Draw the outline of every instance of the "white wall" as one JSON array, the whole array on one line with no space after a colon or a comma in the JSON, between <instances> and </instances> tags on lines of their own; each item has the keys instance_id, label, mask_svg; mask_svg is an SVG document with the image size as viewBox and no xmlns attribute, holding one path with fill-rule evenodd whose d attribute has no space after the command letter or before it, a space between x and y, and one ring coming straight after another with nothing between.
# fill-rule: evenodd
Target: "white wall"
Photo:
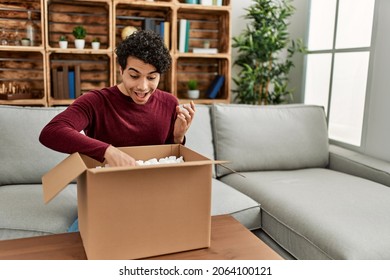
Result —
<instances>
[{"instance_id":1,"label":"white wall","mask_svg":"<svg viewBox=\"0 0 390 280\"><path fill-rule=\"evenodd\" d=\"M371 76L371 85L369 88L370 94L368 102L368 117L365 129L366 134L364 152L373 156L390 161L390 57L389 53L390 47L390 38L389 34L390 18L390 0L377 0L377 16L376 29L374 35L374 52Z\"/></svg>"},{"instance_id":2,"label":"white wall","mask_svg":"<svg viewBox=\"0 0 390 280\"><path fill-rule=\"evenodd\" d=\"M244 9L248 7L252 4L252 0L231 0L232 11L231 14L231 31L232 37L238 36L246 27L247 21L243 18L246 13ZM238 70L237 66L233 66L234 61L236 60L237 54L236 50L232 47L232 77L233 77L237 76ZM235 84L232 79L231 84L233 89L237 88ZM232 102L234 102L234 93L232 97ZM231 38L231 40L231 45L233 42Z\"/></svg>"}]
</instances>

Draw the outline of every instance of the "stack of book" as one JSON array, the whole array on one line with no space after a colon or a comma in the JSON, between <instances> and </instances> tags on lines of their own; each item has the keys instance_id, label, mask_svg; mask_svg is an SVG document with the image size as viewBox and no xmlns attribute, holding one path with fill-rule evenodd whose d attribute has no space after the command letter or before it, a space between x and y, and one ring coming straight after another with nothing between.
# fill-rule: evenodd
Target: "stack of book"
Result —
<instances>
[{"instance_id":1,"label":"stack of book","mask_svg":"<svg viewBox=\"0 0 390 280\"><path fill-rule=\"evenodd\" d=\"M170 48L170 39L169 41L170 35L170 23L161 19L149 18L145 18L143 21L142 29L145 30L150 30L154 31L161 36L165 44L168 49Z\"/></svg>"},{"instance_id":2,"label":"stack of book","mask_svg":"<svg viewBox=\"0 0 390 280\"><path fill-rule=\"evenodd\" d=\"M80 67L80 65L71 66L67 65L63 65L52 69L52 97L56 99L74 99L81 95Z\"/></svg>"},{"instance_id":3,"label":"stack of book","mask_svg":"<svg viewBox=\"0 0 390 280\"><path fill-rule=\"evenodd\" d=\"M202 54L216 54L218 53L218 49L216 48L193 48L193 53Z\"/></svg>"}]
</instances>

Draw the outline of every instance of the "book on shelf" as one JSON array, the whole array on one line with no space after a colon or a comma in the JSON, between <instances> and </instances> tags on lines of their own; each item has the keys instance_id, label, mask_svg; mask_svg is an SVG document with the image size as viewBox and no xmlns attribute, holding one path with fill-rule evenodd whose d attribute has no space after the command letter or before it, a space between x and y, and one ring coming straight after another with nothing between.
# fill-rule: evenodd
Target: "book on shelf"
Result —
<instances>
[{"instance_id":1,"label":"book on shelf","mask_svg":"<svg viewBox=\"0 0 390 280\"><path fill-rule=\"evenodd\" d=\"M74 99L76 98L75 89L75 71L73 69L69 69L68 74L68 84L69 92L68 94L70 99Z\"/></svg>"},{"instance_id":2,"label":"book on shelf","mask_svg":"<svg viewBox=\"0 0 390 280\"><path fill-rule=\"evenodd\" d=\"M200 0L200 4L207 6L211 6L212 5L217 6L221 6L223 5L223 1L221 0Z\"/></svg>"},{"instance_id":3,"label":"book on shelf","mask_svg":"<svg viewBox=\"0 0 390 280\"><path fill-rule=\"evenodd\" d=\"M193 53L204 54L216 54L218 53L218 49L216 48L193 48Z\"/></svg>"},{"instance_id":4,"label":"book on shelf","mask_svg":"<svg viewBox=\"0 0 390 280\"><path fill-rule=\"evenodd\" d=\"M58 72L57 68L54 68L51 70L52 74L52 83L51 81L52 87L52 92L51 96L56 99L59 99L59 95L58 90L59 86L58 85Z\"/></svg>"},{"instance_id":5,"label":"book on shelf","mask_svg":"<svg viewBox=\"0 0 390 280\"><path fill-rule=\"evenodd\" d=\"M75 66L71 70L68 65L65 65L52 69L52 97L56 99L74 99L80 96L81 92L80 69L80 65Z\"/></svg>"},{"instance_id":6,"label":"book on shelf","mask_svg":"<svg viewBox=\"0 0 390 280\"><path fill-rule=\"evenodd\" d=\"M180 19L179 24L179 52L188 52L189 48L189 39L190 25L190 21L186 19Z\"/></svg>"},{"instance_id":7,"label":"book on shelf","mask_svg":"<svg viewBox=\"0 0 390 280\"><path fill-rule=\"evenodd\" d=\"M179 24L179 52L185 52L186 29L187 21L186 19L180 19Z\"/></svg>"},{"instance_id":8,"label":"book on shelf","mask_svg":"<svg viewBox=\"0 0 390 280\"><path fill-rule=\"evenodd\" d=\"M76 65L74 66L75 76L75 96L76 98L80 96L81 94L81 72L80 65Z\"/></svg>"},{"instance_id":9,"label":"book on shelf","mask_svg":"<svg viewBox=\"0 0 390 280\"><path fill-rule=\"evenodd\" d=\"M159 22L155 22L154 29L155 27L154 31L162 37L161 23Z\"/></svg>"},{"instance_id":10,"label":"book on shelf","mask_svg":"<svg viewBox=\"0 0 390 280\"><path fill-rule=\"evenodd\" d=\"M64 73L63 68L58 68L57 71L57 94L55 96L56 99L63 99L64 97Z\"/></svg>"},{"instance_id":11,"label":"book on shelf","mask_svg":"<svg viewBox=\"0 0 390 280\"><path fill-rule=\"evenodd\" d=\"M200 0L200 4L207 6L209 6L213 5L213 0Z\"/></svg>"},{"instance_id":12,"label":"book on shelf","mask_svg":"<svg viewBox=\"0 0 390 280\"><path fill-rule=\"evenodd\" d=\"M189 52L189 47L190 31L190 22L191 21L187 20L186 29L185 45L185 52Z\"/></svg>"},{"instance_id":13,"label":"book on shelf","mask_svg":"<svg viewBox=\"0 0 390 280\"><path fill-rule=\"evenodd\" d=\"M142 29L145 30L149 30L156 31L156 23L154 19L150 18L145 18L143 22L143 23Z\"/></svg>"},{"instance_id":14,"label":"book on shelf","mask_svg":"<svg viewBox=\"0 0 390 280\"><path fill-rule=\"evenodd\" d=\"M170 48L170 23L162 19L156 18L146 18L143 20L142 29L145 30L151 30L155 32L161 36L161 37L168 49Z\"/></svg>"},{"instance_id":15,"label":"book on shelf","mask_svg":"<svg viewBox=\"0 0 390 280\"><path fill-rule=\"evenodd\" d=\"M69 86L68 75L69 69L68 65L63 65L63 89L62 93L63 93L62 99L68 99L69 97Z\"/></svg>"},{"instance_id":16,"label":"book on shelf","mask_svg":"<svg viewBox=\"0 0 390 280\"><path fill-rule=\"evenodd\" d=\"M164 42L167 48L170 49L170 23L166 21L165 20L162 24L163 32L163 36Z\"/></svg>"},{"instance_id":17,"label":"book on shelf","mask_svg":"<svg viewBox=\"0 0 390 280\"><path fill-rule=\"evenodd\" d=\"M217 75L209 87L206 92L206 96L211 99L213 99L217 97L219 92L223 85L225 79L223 75Z\"/></svg>"}]
</instances>

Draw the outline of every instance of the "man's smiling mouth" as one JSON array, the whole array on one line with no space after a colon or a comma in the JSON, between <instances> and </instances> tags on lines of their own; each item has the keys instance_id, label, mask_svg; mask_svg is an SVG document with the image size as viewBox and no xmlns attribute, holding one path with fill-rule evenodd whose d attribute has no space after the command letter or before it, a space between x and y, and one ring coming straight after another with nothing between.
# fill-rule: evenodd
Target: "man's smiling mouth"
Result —
<instances>
[{"instance_id":1,"label":"man's smiling mouth","mask_svg":"<svg viewBox=\"0 0 390 280\"><path fill-rule=\"evenodd\" d=\"M136 95L137 96L141 98L143 98L147 96L150 91L146 92L142 93L144 92L134 92Z\"/></svg>"}]
</instances>

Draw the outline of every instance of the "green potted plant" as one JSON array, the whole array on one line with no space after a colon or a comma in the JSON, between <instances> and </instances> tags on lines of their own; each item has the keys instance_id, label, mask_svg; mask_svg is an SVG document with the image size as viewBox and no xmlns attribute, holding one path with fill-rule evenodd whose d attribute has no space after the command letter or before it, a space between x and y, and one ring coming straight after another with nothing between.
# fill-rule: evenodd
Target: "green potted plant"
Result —
<instances>
[{"instance_id":1,"label":"green potted plant","mask_svg":"<svg viewBox=\"0 0 390 280\"><path fill-rule=\"evenodd\" d=\"M72 33L75 38L75 47L78 49L83 49L85 46L85 38L87 34L86 29L81 25L79 25L75 27L74 28L72 32Z\"/></svg>"},{"instance_id":2,"label":"green potted plant","mask_svg":"<svg viewBox=\"0 0 390 280\"><path fill-rule=\"evenodd\" d=\"M66 35L61 35L59 39L59 45L61 49L67 49L68 45L68 40Z\"/></svg>"},{"instance_id":3,"label":"green potted plant","mask_svg":"<svg viewBox=\"0 0 390 280\"><path fill-rule=\"evenodd\" d=\"M195 99L199 98L200 92L198 88L198 82L196 80L192 79L190 80L189 80L187 84L188 90L187 92L189 100L190 99Z\"/></svg>"},{"instance_id":4,"label":"green potted plant","mask_svg":"<svg viewBox=\"0 0 390 280\"><path fill-rule=\"evenodd\" d=\"M100 48L100 38L96 37L92 40L91 46L93 47L91 48L96 50Z\"/></svg>"},{"instance_id":5,"label":"green potted plant","mask_svg":"<svg viewBox=\"0 0 390 280\"><path fill-rule=\"evenodd\" d=\"M286 0L275 1L267 0L253 0L254 3L245 10L249 13L244 17L250 21L246 28L239 36L233 37L233 42L232 47L237 49L239 55L233 65L241 67L237 77L232 78L238 88L232 91L236 93L234 100L239 103L254 104L278 104L288 102L291 96L292 91L287 88L289 71L294 65L292 61L292 57L297 51L302 52L306 52L301 40L294 41L290 39L288 30L289 22L288 20L292 15L295 9L292 5L292 0ZM287 57L282 60L281 55L287 49Z\"/></svg>"}]
</instances>

